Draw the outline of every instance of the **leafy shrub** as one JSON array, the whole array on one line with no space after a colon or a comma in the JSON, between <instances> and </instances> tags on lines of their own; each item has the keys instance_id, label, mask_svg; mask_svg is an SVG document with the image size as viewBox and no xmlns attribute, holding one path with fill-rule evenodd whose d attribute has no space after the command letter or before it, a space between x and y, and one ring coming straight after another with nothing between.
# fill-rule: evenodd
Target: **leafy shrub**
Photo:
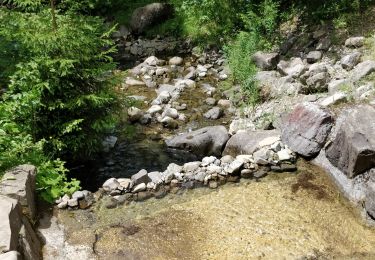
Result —
<instances>
[{"instance_id":1,"label":"leafy shrub","mask_svg":"<svg viewBox=\"0 0 375 260\"><path fill-rule=\"evenodd\" d=\"M80 186L76 180L68 181L63 162L57 158L70 160L84 158L101 149L101 141L106 133L114 128L117 121L116 112L120 105L121 101L113 89L118 78L111 72L115 67L110 55L115 49L109 37L112 31L103 27L104 21L96 17L86 16L75 13L71 10L65 13L42 6L32 6L32 12L27 2L19 0L22 4L15 10L0 9L0 36L9 48L1 53L3 58L9 60L7 71L8 78L3 76L3 83L8 85L6 93L2 97L0 105L0 143L1 171L20 163L34 163L38 168L38 187L44 199L49 201L66 192L72 192Z\"/></svg>"},{"instance_id":2,"label":"leafy shrub","mask_svg":"<svg viewBox=\"0 0 375 260\"><path fill-rule=\"evenodd\" d=\"M259 90L255 79L255 75L257 71L256 67L251 60L251 56L258 50L267 50L271 48L273 44L277 39L274 32L276 31L278 15L278 4L272 0L265 0L255 9L251 9L245 14L241 16L244 26L245 26L243 31L239 32L234 41L227 46L226 49L230 68L231 66L233 80L241 84L244 98L246 102L255 105L259 100Z\"/></svg>"}]
</instances>

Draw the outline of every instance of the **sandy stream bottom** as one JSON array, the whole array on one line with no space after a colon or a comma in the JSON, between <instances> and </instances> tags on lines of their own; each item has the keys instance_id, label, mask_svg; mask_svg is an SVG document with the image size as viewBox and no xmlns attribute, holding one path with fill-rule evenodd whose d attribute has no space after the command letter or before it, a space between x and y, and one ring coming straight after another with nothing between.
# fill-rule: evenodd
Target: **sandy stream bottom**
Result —
<instances>
[{"instance_id":1,"label":"sandy stream bottom","mask_svg":"<svg viewBox=\"0 0 375 260\"><path fill-rule=\"evenodd\" d=\"M362 221L357 210L351 207L341 196L327 176L316 168L300 161L298 174L272 174L258 182L246 180L236 184L227 184L214 191L206 188L187 191L179 195L170 194L160 200L152 199L144 202L132 203L116 209L109 210L100 205L90 211L60 212L58 217L60 222L65 225L69 244L76 245L88 245L93 249L98 259L375 259L375 229L367 227Z\"/></svg>"}]
</instances>

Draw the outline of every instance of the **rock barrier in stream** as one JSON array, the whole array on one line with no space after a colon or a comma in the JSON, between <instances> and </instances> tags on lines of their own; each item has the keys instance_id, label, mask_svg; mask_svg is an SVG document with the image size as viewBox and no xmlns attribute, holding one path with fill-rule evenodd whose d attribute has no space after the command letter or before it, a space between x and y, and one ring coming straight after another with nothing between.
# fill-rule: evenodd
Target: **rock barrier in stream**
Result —
<instances>
[{"instance_id":1,"label":"rock barrier in stream","mask_svg":"<svg viewBox=\"0 0 375 260\"><path fill-rule=\"evenodd\" d=\"M260 139L256 149L253 154L239 154L236 156L226 155L220 158L213 156L204 157L201 161L196 161L183 164L185 165L170 164L164 172L148 172L145 170L141 170L130 178L110 178L102 185L102 191L110 196L106 203L107 208L112 208L122 204L128 201L141 201L153 197L159 198L163 197L169 192L176 193L183 189L191 189L205 186L214 189L228 182L236 182L241 178L248 178L259 179L266 176L270 172L292 172L297 170L295 163L297 158L295 153L280 141L280 136L277 137Z\"/></svg>"}]
</instances>

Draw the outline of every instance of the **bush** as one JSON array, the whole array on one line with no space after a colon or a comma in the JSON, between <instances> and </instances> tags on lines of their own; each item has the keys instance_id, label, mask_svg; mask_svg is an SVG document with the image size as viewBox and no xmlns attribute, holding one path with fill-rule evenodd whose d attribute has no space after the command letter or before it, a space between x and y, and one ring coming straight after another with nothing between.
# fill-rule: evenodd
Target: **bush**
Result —
<instances>
[{"instance_id":1,"label":"bush","mask_svg":"<svg viewBox=\"0 0 375 260\"><path fill-rule=\"evenodd\" d=\"M116 67L110 56L115 50L109 37L112 30L105 30L103 20L95 17L85 16L70 11L64 14L42 6L33 7L31 12L28 5L19 5L21 11L0 9L0 37L9 49L2 52L2 58L13 62L8 64L7 73L10 77L3 77L3 84L7 84L8 88L2 99L0 106L0 133L2 137L0 143L1 171L20 163L34 163L38 168L38 188L44 198L50 201L65 192L71 192L78 188L78 181L67 182L65 165L58 158L69 160L86 158L101 149L101 143L104 135L113 129L117 121L116 112L120 105L120 100L114 90L116 78L111 71Z\"/></svg>"},{"instance_id":2,"label":"bush","mask_svg":"<svg viewBox=\"0 0 375 260\"><path fill-rule=\"evenodd\" d=\"M247 103L254 105L259 101L259 91L255 77L257 70L255 65L251 60L252 55L259 50L269 50L277 40L275 32L276 31L278 16L278 5L275 1L269 0L264 0L256 9L250 10L245 14L241 16L244 26L244 30L238 33L234 41L225 48L228 56L229 66L231 67L233 80L241 84L244 100Z\"/></svg>"}]
</instances>

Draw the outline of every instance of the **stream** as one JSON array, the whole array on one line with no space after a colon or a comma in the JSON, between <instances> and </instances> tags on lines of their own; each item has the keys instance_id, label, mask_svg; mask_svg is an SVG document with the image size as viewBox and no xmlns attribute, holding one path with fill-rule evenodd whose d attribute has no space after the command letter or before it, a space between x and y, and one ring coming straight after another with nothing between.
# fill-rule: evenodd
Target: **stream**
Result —
<instances>
[{"instance_id":1,"label":"stream","mask_svg":"<svg viewBox=\"0 0 375 260\"><path fill-rule=\"evenodd\" d=\"M259 180L242 179L236 183L228 183L216 189L198 188L192 190L184 189L170 193L162 199L152 198L142 202L127 202L122 206L112 209L106 207L106 201L110 198L105 197L88 210L59 210L55 208L46 225L54 234L63 234L64 240L61 244L49 245L44 248L44 259L239 259L375 259L375 230L363 223L359 210L353 207L340 193L329 177L320 169L301 159L297 163L298 172L294 173L273 173ZM142 169L149 171L164 171L170 163L185 164L183 163L202 159L190 153L167 148L164 140L173 135L211 125L229 125L232 115L227 108L222 118L215 120L204 119L203 114L212 107L206 103L207 94L202 90L202 84L208 83L220 91L212 95L216 100L223 98L216 78L207 76L205 80L197 81L197 87L186 89L177 101L187 106L187 110L180 111L188 117L184 122L179 122L179 129L168 129L154 119L150 124L126 124L116 130L117 142L113 149L90 162L72 170L74 176L80 178L83 188L94 192L98 190L106 179L113 177L120 178L128 178ZM157 97L155 89L144 86L125 86L123 90L130 95L144 96L146 101L138 103L139 109L146 110L150 107L150 102ZM168 83L182 74L178 71L159 79L158 83ZM191 64L196 61L191 57L186 57L183 62Z\"/></svg>"}]
</instances>

